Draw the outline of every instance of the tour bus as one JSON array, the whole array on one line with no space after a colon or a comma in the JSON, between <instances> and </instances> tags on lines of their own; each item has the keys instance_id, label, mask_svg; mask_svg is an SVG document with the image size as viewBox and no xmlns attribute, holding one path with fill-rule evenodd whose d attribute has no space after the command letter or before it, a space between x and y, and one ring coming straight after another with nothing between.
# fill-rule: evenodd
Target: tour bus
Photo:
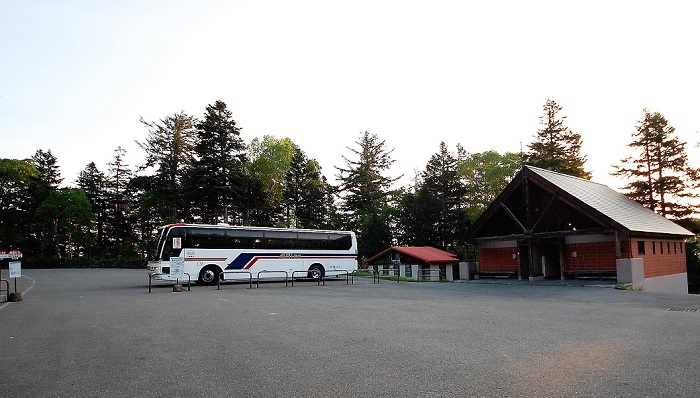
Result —
<instances>
[{"instance_id":1,"label":"tour bus","mask_svg":"<svg viewBox=\"0 0 700 398\"><path fill-rule=\"evenodd\" d=\"M158 229L155 255L147 265L153 281L175 282L177 278L183 281L185 273L200 284L209 285L217 284L220 277L224 280L242 280L286 277L293 278L306 277L318 280L326 276L341 275L357 270L357 243L355 233L348 231L339 231L254 227L244 226L188 224L169 224Z\"/></svg>"}]
</instances>

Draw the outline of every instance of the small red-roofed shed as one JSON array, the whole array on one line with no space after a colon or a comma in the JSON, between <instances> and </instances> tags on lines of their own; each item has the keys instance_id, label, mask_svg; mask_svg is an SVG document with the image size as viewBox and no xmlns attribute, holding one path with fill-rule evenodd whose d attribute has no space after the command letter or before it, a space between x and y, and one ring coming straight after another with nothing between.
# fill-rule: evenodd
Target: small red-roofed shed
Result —
<instances>
[{"instance_id":1,"label":"small red-roofed shed","mask_svg":"<svg viewBox=\"0 0 700 398\"><path fill-rule=\"evenodd\" d=\"M457 278L459 260L454 254L429 246L395 246L387 249L364 261L364 266L374 268L378 270L389 268L398 268L400 270L401 276L409 279L428 278L432 280L443 280L441 279L453 280Z\"/></svg>"}]
</instances>

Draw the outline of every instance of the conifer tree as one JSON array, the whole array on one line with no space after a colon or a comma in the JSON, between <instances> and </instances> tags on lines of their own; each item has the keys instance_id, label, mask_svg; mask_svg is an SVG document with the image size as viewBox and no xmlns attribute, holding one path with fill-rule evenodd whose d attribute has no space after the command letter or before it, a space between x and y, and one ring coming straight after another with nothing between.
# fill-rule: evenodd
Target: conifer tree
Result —
<instances>
[{"instance_id":1,"label":"conifer tree","mask_svg":"<svg viewBox=\"0 0 700 398\"><path fill-rule=\"evenodd\" d=\"M108 164L109 168L106 183L106 191L107 197L106 210L106 237L113 247L115 255L132 254L133 236L130 220L132 209L130 197L128 189L133 175L133 173L125 161L125 157L127 153L123 148L119 147L115 150L113 161Z\"/></svg>"},{"instance_id":2,"label":"conifer tree","mask_svg":"<svg viewBox=\"0 0 700 398\"><path fill-rule=\"evenodd\" d=\"M565 116L560 115L563 108L552 100L547 100L543 108L545 114L539 118L542 127L537 133L533 142L529 145L530 151L527 155L527 163L533 166L582 178L591 179L591 173L584 170L584 165L586 161L586 157L580 154L582 142L580 134L572 132L569 128L564 125Z\"/></svg>"},{"instance_id":3,"label":"conifer tree","mask_svg":"<svg viewBox=\"0 0 700 398\"><path fill-rule=\"evenodd\" d=\"M360 149L348 148L357 158L352 160L344 156L345 168L336 166L338 173L337 177L340 182L339 190L342 195L343 202L342 206L347 218L346 227L356 232L360 230L363 217L376 211L376 203L388 194L391 184L400 177L393 178L383 175L395 161L390 157L393 150L387 150L385 141L380 139L377 135L365 131L356 142Z\"/></svg>"},{"instance_id":4,"label":"conifer tree","mask_svg":"<svg viewBox=\"0 0 700 398\"><path fill-rule=\"evenodd\" d=\"M325 178L321 173L321 166L314 160L308 159L306 155L299 147L295 146L295 150L290 163L289 169L285 175L284 197L287 210L287 225L300 228L327 228L329 223L330 211L328 200L330 187Z\"/></svg>"},{"instance_id":5,"label":"conifer tree","mask_svg":"<svg viewBox=\"0 0 700 398\"><path fill-rule=\"evenodd\" d=\"M697 170L690 167L685 149L686 142L681 142L675 134L675 128L669 124L665 117L658 112L652 112L644 108L644 117L636 128L636 132L632 136L632 142L627 145L638 153L633 156L621 159L621 165L614 166L616 170L613 175L623 176L630 180L629 184L624 187L627 191L627 196L666 217L677 219L692 214L695 209L688 201L698 196L692 192L692 181L696 181Z\"/></svg>"},{"instance_id":6,"label":"conifer tree","mask_svg":"<svg viewBox=\"0 0 700 398\"><path fill-rule=\"evenodd\" d=\"M153 193L162 205L157 207L162 210L161 218L168 221L176 221L185 217L183 203L182 180L193 159L194 139L197 120L193 117L181 112L165 118L158 122L147 122L141 117L141 121L148 130L148 135L145 142L136 142L146 154L145 163L140 169L156 168L154 175L155 183Z\"/></svg>"},{"instance_id":7,"label":"conifer tree","mask_svg":"<svg viewBox=\"0 0 700 398\"><path fill-rule=\"evenodd\" d=\"M90 162L79 174L77 182L78 186L83 190L95 216L96 240L97 246L102 250L106 249L107 243L105 239L106 205L107 198L106 195L106 176L99 170L94 162ZM88 248L88 254L93 254L89 251L92 248Z\"/></svg>"},{"instance_id":8,"label":"conifer tree","mask_svg":"<svg viewBox=\"0 0 700 398\"><path fill-rule=\"evenodd\" d=\"M459 159L465 155L459 145L455 154L451 153L445 143L441 142L438 152L432 156L426 165L425 169L418 177L415 193L404 197L402 213L403 219L404 243L414 245L429 245L445 250L453 250L459 239L461 232L467 229L467 213L463 201L465 189L458 175Z\"/></svg>"},{"instance_id":9,"label":"conifer tree","mask_svg":"<svg viewBox=\"0 0 700 398\"><path fill-rule=\"evenodd\" d=\"M243 211L237 204L241 203L245 190L244 184L245 180L243 164L246 159L245 154L245 145L240 137L240 130L224 102L218 100L212 105L207 106L203 120L196 125L193 150L194 160L187 173L187 182L183 188L189 200L187 201L195 217L204 222L213 223L221 221L228 223L233 219L241 219L232 213L237 210L239 214Z\"/></svg>"}]
</instances>

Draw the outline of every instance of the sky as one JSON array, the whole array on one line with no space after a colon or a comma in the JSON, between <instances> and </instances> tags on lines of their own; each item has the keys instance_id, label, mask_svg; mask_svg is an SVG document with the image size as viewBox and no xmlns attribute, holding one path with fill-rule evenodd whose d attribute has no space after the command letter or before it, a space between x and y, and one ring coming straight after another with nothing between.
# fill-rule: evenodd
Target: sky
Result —
<instances>
[{"instance_id":1,"label":"sky","mask_svg":"<svg viewBox=\"0 0 700 398\"><path fill-rule=\"evenodd\" d=\"M134 0L106 1L0 0L0 158L29 159L39 148L56 156L65 185L74 185L80 171L92 161L104 172L119 146L127 151L126 162L134 168L144 162L144 155L135 141L145 141L148 131L139 119L153 122L182 111L201 118L207 105L222 99L229 107L246 143L266 135L290 139L322 166L324 174L333 182L337 166L345 166L343 156L356 160L351 150L365 130L383 139L395 162L387 174L392 177L403 176L396 184L408 185L444 141L452 151L458 143L471 153L495 150L502 153L526 151L537 131L545 102L550 98L563 107L565 125L581 135L587 170L593 173L592 180L620 189L625 181L609 175L620 159L634 154L628 146L645 108L664 115L686 146L692 166L700 166L700 67L698 6L692 1L410 1L336 1Z\"/></svg>"}]
</instances>

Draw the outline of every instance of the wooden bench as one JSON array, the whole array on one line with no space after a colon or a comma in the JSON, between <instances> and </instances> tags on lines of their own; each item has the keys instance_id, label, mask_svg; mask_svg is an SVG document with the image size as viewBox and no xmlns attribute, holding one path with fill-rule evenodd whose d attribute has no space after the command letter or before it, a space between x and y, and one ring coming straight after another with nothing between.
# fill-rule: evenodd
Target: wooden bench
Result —
<instances>
[{"instance_id":1,"label":"wooden bench","mask_svg":"<svg viewBox=\"0 0 700 398\"><path fill-rule=\"evenodd\" d=\"M598 280L609 279L617 279L617 271L601 270L572 270L570 271L565 271L564 274L570 279L575 279L573 280L582 279L594 279Z\"/></svg>"},{"instance_id":2,"label":"wooden bench","mask_svg":"<svg viewBox=\"0 0 700 398\"><path fill-rule=\"evenodd\" d=\"M478 271L476 275L478 275L479 279L485 278L492 279L499 278L512 279L510 277L517 278L519 272L515 271Z\"/></svg>"}]
</instances>

